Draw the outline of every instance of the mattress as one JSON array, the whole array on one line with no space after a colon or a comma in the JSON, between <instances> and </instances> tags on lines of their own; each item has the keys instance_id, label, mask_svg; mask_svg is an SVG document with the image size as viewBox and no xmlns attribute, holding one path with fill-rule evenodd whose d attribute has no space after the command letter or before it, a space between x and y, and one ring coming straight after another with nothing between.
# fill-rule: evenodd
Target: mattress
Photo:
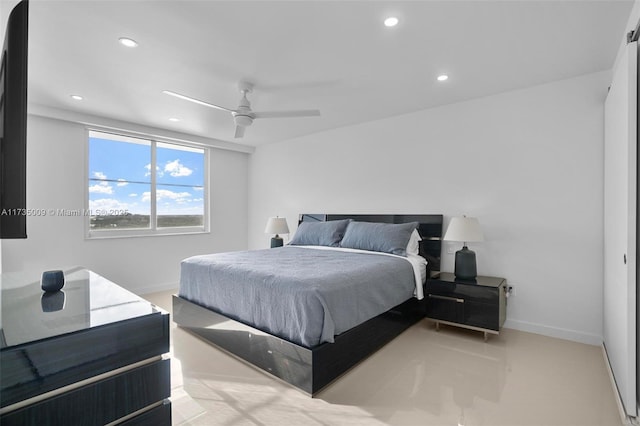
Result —
<instances>
[{"instance_id":1,"label":"mattress","mask_svg":"<svg viewBox=\"0 0 640 426\"><path fill-rule=\"evenodd\" d=\"M360 250L323 249L295 246L286 246L281 248L212 254L191 257L181 262L181 271L179 296L229 317L306 347L312 347L325 342L334 342L334 337L396 306L414 296L417 288L423 286L416 282L415 262L404 257Z\"/></svg>"}]
</instances>

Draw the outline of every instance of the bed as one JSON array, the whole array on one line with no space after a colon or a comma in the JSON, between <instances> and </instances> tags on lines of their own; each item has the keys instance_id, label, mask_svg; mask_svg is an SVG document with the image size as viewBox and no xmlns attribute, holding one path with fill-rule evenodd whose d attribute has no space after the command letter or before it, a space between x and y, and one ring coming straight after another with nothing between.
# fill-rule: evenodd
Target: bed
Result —
<instances>
[{"instance_id":1,"label":"bed","mask_svg":"<svg viewBox=\"0 0 640 426\"><path fill-rule=\"evenodd\" d=\"M299 229L339 227L341 223L351 223L342 241L349 248L318 247L306 246L297 233L290 245L281 248L199 256L187 259L182 263L180 291L173 298L174 321L180 326L233 355L291 384L313 396L350 368L387 343L423 317L422 282L430 272L439 270L442 232L442 215L358 215L302 214L299 221ZM381 223L394 224L385 228L403 229L416 228L422 240L416 244L416 252L427 261L425 270L420 271L419 262L398 256L363 252L358 245L350 247L347 240L354 241L355 230L367 230ZM344 265L355 270L342 273Z\"/></svg>"}]
</instances>

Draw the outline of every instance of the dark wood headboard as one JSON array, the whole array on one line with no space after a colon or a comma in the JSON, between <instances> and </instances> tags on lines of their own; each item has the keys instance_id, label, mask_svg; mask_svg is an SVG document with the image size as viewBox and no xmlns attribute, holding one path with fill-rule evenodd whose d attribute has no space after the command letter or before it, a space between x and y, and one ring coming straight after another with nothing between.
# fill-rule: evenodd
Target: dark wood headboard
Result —
<instances>
[{"instance_id":1,"label":"dark wood headboard","mask_svg":"<svg viewBox=\"0 0 640 426\"><path fill-rule=\"evenodd\" d=\"M368 222L394 223L396 224L412 222L419 222L418 230L422 239L419 254L428 260L428 272L440 271L443 219L443 215L406 215L402 214L396 215L372 214L300 214L298 224L304 221L310 222L350 219L357 221Z\"/></svg>"}]
</instances>

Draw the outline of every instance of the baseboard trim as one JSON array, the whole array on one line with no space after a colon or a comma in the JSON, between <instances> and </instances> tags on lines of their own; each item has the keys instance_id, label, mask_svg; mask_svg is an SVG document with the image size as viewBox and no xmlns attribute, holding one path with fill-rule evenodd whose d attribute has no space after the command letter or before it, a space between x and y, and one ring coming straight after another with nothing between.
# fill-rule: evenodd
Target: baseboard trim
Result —
<instances>
[{"instance_id":1,"label":"baseboard trim","mask_svg":"<svg viewBox=\"0 0 640 426\"><path fill-rule=\"evenodd\" d=\"M175 282L159 284L156 285L137 288L129 290L137 295L141 296L142 295L159 292L173 290L178 290L179 284Z\"/></svg>"},{"instance_id":2,"label":"baseboard trim","mask_svg":"<svg viewBox=\"0 0 640 426\"><path fill-rule=\"evenodd\" d=\"M508 319L505 322L504 327L548 336L596 346L600 346L602 344L603 340L602 336L582 332L574 330L552 327L540 324Z\"/></svg>"},{"instance_id":3,"label":"baseboard trim","mask_svg":"<svg viewBox=\"0 0 640 426\"><path fill-rule=\"evenodd\" d=\"M637 418L633 419L626 414L622 400L617 387L606 349L606 347L603 342L601 346L603 358L610 380L611 385L615 396L616 404L623 425L629 425L631 426L638 425Z\"/></svg>"}]
</instances>

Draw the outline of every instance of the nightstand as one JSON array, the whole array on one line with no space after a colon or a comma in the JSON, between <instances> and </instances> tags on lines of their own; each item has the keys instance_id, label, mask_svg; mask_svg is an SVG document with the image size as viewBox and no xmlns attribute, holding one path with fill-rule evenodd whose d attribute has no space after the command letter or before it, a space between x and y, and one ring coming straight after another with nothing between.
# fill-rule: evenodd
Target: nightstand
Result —
<instances>
[{"instance_id":1,"label":"nightstand","mask_svg":"<svg viewBox=\"0 0 640 426\"><path fill-rule=\"evenodd\" d=\"M427 280L425 293L427 317L435 321L437 331L440 323L467 328L484 332L485 342L489 334L498 334L506 318L506 294L507 288L506 279L497 277L478 276L475 280L458 280L453 273L442 272Z\"/></svg>"}]
</instances>

